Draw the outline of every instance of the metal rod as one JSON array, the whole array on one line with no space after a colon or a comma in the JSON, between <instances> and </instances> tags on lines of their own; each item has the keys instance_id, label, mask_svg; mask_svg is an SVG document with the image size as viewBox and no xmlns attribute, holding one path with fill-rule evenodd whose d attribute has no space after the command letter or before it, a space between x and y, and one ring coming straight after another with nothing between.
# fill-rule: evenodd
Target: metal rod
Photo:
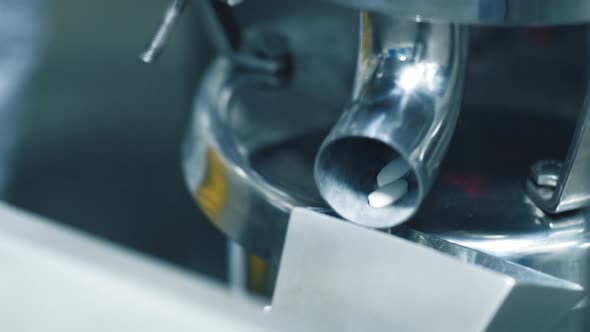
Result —
<instances>
[{"instance_id":1,"label":"metal rod","mask_svg":"<svg viewBox=\"0 0 590 332\"><path fill-rule=\"evenodd\" d=\"M235 294L239 295L243 295L247 294L247 273L246 251L238 244L231 240L227 240L227 259L228 282L230 291Z\"/></svg>"},{"instance_id":2,"label":"metal rod","mask_svg":"<svg viewBox=\"0 0 590 332\"><path fill-rule=\"evenodd\" d=\"M173 30L186 5L187 1L185 0L174 0L167 9L160 24L146 50L140 54L140 59L146 63L153 63L158 59L167 43L169 40Z\"/></svg>"}]
</instances>

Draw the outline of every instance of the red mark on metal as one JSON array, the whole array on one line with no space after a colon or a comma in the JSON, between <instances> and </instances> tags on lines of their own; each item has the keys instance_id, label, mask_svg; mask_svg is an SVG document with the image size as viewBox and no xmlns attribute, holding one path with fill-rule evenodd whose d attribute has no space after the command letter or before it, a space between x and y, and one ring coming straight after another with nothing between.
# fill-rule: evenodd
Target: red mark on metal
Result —
<instances>
[{"instance_id":1,"label":"red mark on metal","mask_svg":"<svg viewBox=\"0 0 590 332\"><path fill-rule=\"evenodd\" d=\"M483 193L484 181L483 177L475 175L454 175L450 174L445 176L444 177L444 181L448 184L458 186L462 188L466 196L473 198L479 197Z\"/></svg>"}]
</instances>

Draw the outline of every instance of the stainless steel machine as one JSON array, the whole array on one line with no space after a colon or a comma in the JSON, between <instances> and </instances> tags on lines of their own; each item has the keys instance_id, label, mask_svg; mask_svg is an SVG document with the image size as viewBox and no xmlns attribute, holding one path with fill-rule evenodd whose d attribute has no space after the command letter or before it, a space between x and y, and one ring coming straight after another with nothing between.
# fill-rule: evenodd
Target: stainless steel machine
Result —
<instances>
[{"instance_id":1,"label":"stainless steel machine","mask_svg":"<svg viewBox=\"0 0 590 332\"><path fill-rule=\"evenodd\" d=\"M585 98L585 28L579 25L590 20L590 2L575 0L497 0L419 1L397 0L268 1L177 1L173 3L143 59L150 63L159 53L184 5L196 5L219 51L202 78L195 97L194 113L182 152L183 167L191 193L208 218L233 240L272 265L281 265L277 290L283 290L287 272L300 268L298 286L307 285L305 274L314 275L313 264L290 264L294 246L311 250L313 223L306 232L288 230L292 210L300 207L354 223L359 235L367 228L384 230L391 242L400 239L448 253L466 265L482 265L500 274L515 274L503 264L516 263L515 269L535 270L589 288L590 235L587 221L590 202L590 110ZM494 316L508 315L510 323L480 326L481 330L528 331L518 320L526 311L541 320L552 312L533 309L541 303L559 303L560 294L536 297L517 292L515 304L503 307L494 302ZM585 298L568 304L555 326L537 325L534 330L563 331L590 331L590 311ZM377 267L389 260L400 263L385 270L412 276L396 256L413 253L387 247L379 262L354 260L366 275L387 273ZM430 301L453 302L452 294L441 283L439 290L411 284L414 290L429 289ZM317 256L330 256L330 246L346 231L334 226L334 232L326 232ZM328 282L317 290L345 302L352 297L331 290ZM351 248L372 247L371 241L346 235ZM370 301L387 306L380 293L364 289ZM279 292L297 300L300 306L308 304L298 292ZM416 252L414 265L436 266ZM542 44L523 37L527 34L545 39ZM304 252L298 260L315 261ZM342 270L352 279L355 269ZM481 291L482 303L491 294ZM574 63L576 70L563 70ZM408 325L390 325L409 330ZM570 28L549 28L569 24ZM406 317L420 317L414 311Z\"/></svg>"}]
</instances>

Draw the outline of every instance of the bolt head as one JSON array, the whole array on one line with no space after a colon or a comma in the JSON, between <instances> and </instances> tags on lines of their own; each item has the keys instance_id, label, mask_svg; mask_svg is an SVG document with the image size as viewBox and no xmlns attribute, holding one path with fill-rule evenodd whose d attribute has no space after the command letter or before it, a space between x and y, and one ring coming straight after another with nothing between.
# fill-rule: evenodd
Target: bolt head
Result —
<instances>
[{"instance_id":1,"label":"bolt head","mask_svg":"<svg viewBox=\"0 0 590 332\"><path fill-rule=\"evenodd\" d=\"M551 160L545 160L535 163L531 168L530 173L530 177L533 182L538 186L549 187L553 188L557 186L562 166L562 162Z\"/></svg>"}]
</instances>

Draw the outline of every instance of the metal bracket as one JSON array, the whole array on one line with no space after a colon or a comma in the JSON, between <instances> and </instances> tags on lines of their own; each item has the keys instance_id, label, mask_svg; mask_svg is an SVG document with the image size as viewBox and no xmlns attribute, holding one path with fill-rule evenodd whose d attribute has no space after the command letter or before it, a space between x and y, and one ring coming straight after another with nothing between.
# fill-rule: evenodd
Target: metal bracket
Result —
<instances>
[{"instance_id":1,"label":"metal bracket","mask_svg":"<svg viewBox=\"0 0 590 332\"><path fill-rule=\"evenodd\" d=\"M468 332L539 331L553 325L583 298L583 287L498 258L448 242L440 238L406 228L394 231L396 236L360 227L313 211L297 208L291 215L272 303L271 314L283 314L305 324L304 331L457 331Z\"/></svg>"},{"instance_id":2,"label":"metal bracket","mask_svg":"<svg viewBox=\"0 0 590 332\"><path fill-rule=\"evenodd\" d=\"M537 174L527 181L526 189L529 196L534 203L544 212L552 214L559 213L581 208L590 205L590 88L589 88L574 135L572 142L565 161L559 171L559 175L554 186L541 183L534 178L538 179L544 174ZM533 167L533 175L537 170L534 169L538 164ZM545 168L547 171L552 172L551 168Z\"/></svg>"}]
</instances>

